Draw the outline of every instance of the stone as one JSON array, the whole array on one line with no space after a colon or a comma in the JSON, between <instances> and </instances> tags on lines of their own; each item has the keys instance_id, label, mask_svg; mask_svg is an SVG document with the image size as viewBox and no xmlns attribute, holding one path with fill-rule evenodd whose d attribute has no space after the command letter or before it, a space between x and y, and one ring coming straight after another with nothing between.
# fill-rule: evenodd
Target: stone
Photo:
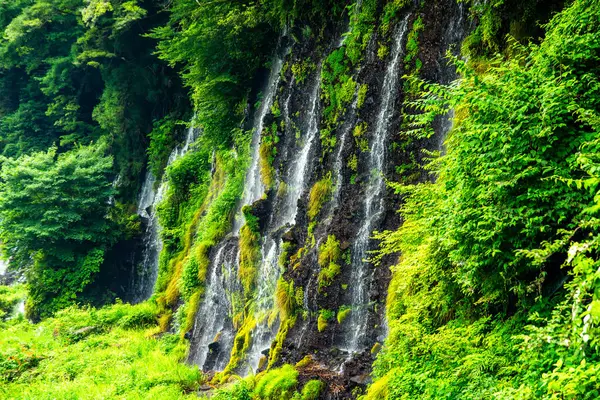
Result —
<instances>
[{"instance_id":1,"label":"stone","mask_svg":"<svg viewBox=\"0 0 600 400\"><path fill-rule=\"evenodd\" d=\"M350 378L350 381L359 385L364 386L365 386L371 383L372 381L370 374L360 374L362 375L357 375Z\"/></svg>"},{"instance_id":2,"label":"stone","mask_svg":"<svg viewBox=\"0 0 600 400\"><path fill-rule=\"evenodd\" d=\"M95 330L96 330L96 326L87 326L85 327L84 327L74 331L72 334L78 336L86 336Z\"/></svg>"},{"instance_id":3,"label":"stone","mask_svg":"<svg viewBox=\"0 0 600 400\"><path fill-rule=\"evenodd\" d=\"M218 352L220 349L220 344L217 342L213 342L208 345L208 347L210 352Z\"/></svg>"}]
</instances>

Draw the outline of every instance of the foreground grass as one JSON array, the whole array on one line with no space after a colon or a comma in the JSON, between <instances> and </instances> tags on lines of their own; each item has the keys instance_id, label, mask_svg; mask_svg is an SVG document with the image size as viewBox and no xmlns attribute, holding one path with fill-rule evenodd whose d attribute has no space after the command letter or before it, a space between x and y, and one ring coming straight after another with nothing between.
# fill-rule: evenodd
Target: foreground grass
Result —
<instances>
[{"instance_id":1,"label":"foreground grass","mask_svg":"<svg viewBox=\"0 0 600 400\"><path fill-rule=\"evenodd\" d=\"M157 335L156 306L150 302L137 305L116 304L99 310L91 309L70 308L38 324L32 324L22 318L0 322L0 399L176 399L197 398L195 393L201 380L201 375L197 367L189 366L179 362L185 353L185 346L173 335Z\"/></svg>"},{"instance_id":2,"label":"foreground grass","mask_svg":"<svg viewBox=\"0 0 600 400\"><path fill-rule=\"evenodd\" d=\"M36 325L21 317L13 318L6 316L0 319L0 399L58 399L63 400L78 399L199 399L201 395L199 388L204 378L198 368L183 363L187 349L187 343L180 340L179 336L161 333L157 322L158 306L151 301L136 305L117 304L99 309L70 307ZM284 399L311 400L317 399L325 384L317 379L300 385L297 368L286 366L243 379L232 376L230 381L222 387L205 394L216 400ZM0 291L0 300L8 304L20 300L24 294L23 287L2 287Z\"/></svg>"}]
</instances>

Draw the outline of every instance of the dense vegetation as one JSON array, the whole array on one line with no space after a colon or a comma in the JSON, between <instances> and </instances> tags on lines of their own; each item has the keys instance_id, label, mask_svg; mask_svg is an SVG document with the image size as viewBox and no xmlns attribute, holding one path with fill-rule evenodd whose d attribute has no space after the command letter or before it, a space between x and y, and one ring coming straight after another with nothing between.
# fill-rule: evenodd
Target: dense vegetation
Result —
<instances>
[{"instance_id":1,"label":"dense vegetation","mask_svg":"<svg viewBox=\"0 0 600 400\"><path fill-rule=\"evenodd\" d=\"M45 316L76 301L97 303L113 298L120 288L112 282L123 278L122 248L114 247L115 243L129 239L139 231L139 224L133 215L140 178L146 158L146 149L153 122L168 115L177 120L186 110L188 101L175 72L154 56L156 42L144 35L164 21L159 5L148 2L142 5L135 1L85 1L81 0L47 1L19 0L0 3L0 28L3 32L0 44L0 152L3 156L2 211L4 253L12 259L13 268L28 268L34 259L34 267L28 269L30 292L28 306L31 317ZM114 206L109 208L107 203L111 197Z\"/></svg>"},{"instance_id":2,"label":"dense vegetation","mask_svg":"<svg viewBox=\"0 0 600 400\"><path fill-rule=\"evenodd\" d=\"M205 293L211 250L228 234L240 199L250 158L249 116L263 101L256 87L263 81L282 30L302 46L312 42L323 55L321 82L320 160L326 160L339 143L336 136L354 99L358 111L372 100L371 88L357 80L357 73L375 34L377 59L385 60L390 51L389 37L403 10L429 6L404 0L379 1L291 0L206 1L174 0L0 0L0 238L4 258L25 277L24 285L0 286L0 397L13 399L148 398L165 399L196 398L206 390L212 399L318 399L337 378L309 355L294 365L279 362L288 331L310 312L304 308L305 290L286 275L277 280L274 309L258 315L253 299L260 260L260 205L243 207L245 223L240 230L239 292L230 294L237 334L228 367L214 377L184 363L190 347L186 339ZM373 261L395 260L387 300L388 338L374 346L373 384L352 394L365 399L599 399L600 353L600 270L598 258L600 226L600 3L592 0L552 1L465 1L473 26L461 49L464 58L449 56L461 78L448 86L422 81L423 36L428 27L420 15L411 20L403 62L402 141L391 146L396 151L431 139L434 126L450 112L454 123L442 153L427 153L427 166L411 163L397 168L402 182L389 184L401 200L402 225L398 230L375 233L382 244ZM129 254L134 254L143 224L135 210L141 182L147 170L169 185L158 209L163 244L154 296L138 305L125 304L117 298L127 296L123 281L130 278ZM349 263L348 243L329 233L317 244L314 233L331 198L337 171L322 171L307 191L308 236L314 248L317 296L326 297ZM251 343L251 331L262 319L281 322L266 371L242 379L235 374ZM270 110L273 123L264 130L260 148L262 177L267 189L284 193L286 186L273 187L282 102L275 101ZM355 148L346 161L354 186L361 157L369 151L369 124L359 118L351 130ZM353 310L342 304L337 310L323 308L314 312L318 334L344 322ZM201 132L191 151L168 166L168 159L190 122ZM310 57L283 67L300 87L317 70L316 60ZM294 271L309 250L287 243L277 265ZM327 49L323 39L342 21L350 23L342 46ZM25 297L28 321L14 311Z\"/></svg>"},{"instance_id":3,"label":"dense vegetation","mask_svg":"<svg viewBox=\"0 0 600 400\"><path fill-rule=\"evenodd\" d=\"M597 170L600 48L599 35L600 10L596 1L576 1L547 25L544 42L522 46L511 40L505 54L481 63L454 60L461 74L460 84L447 87L420 83L426 95L411 106L425 112L412 118L415 135L428 135L427 123L434 114L455 110L454 129L446 141L447 153L432 160L429 169L436 177L435 183L394 187L407 198L401 211L406 221L398 231L379 234L384 243L380 255L401 251L401 261L395 268L388 299L389 336L374 368L377 379L366 398L517 398L521 399L562 398L598 398L598 389L600 302L597 252L598 230L598 179Z\"/></svg>"}]
</instances>

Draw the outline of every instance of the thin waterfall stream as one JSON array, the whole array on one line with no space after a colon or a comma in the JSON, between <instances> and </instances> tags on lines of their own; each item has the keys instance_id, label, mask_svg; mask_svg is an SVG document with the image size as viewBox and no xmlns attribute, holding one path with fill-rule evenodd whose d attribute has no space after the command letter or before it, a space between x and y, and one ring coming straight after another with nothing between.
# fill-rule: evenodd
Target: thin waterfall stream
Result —
<instances>
[{"instance_id":1,"label":"thin waterfall stream","mask_svg":"<svg viewBox=\"0 0 600 400\"><path fill-rule=\"evenodd\" d=\"M322 64L320 64L316 73L310 94L309 101L310 108L307 117L308 121L298 157L293 161L288 172L286 181L287 189L280 203L275 206L275 211L271 218L269 230L266 236L263 240L262 251L263 258L259 270L255 302L256 314L261 321L253 332L253 340L247 356L248 364L251 371L256 371L261 363L261 358L269 348L277 332L277 324L270 326L266 318L269 311L273 309L275 289L280 275L278 260L282 250L281 234L283 229L294 224L298 210L298 201L306 189L306 182L312 170L312 155L315 142L319 132L319 110Z\"/></svg>"},{"instance_id":2,"label":"thin waterfall stream","mask_svg":"<svg viewBox=\"0 0 600 400\"><path fill-rule=\"evenodd\" d=\"M243 206L250 205L262 197L264 189L261 179L259 162L260 156L259 151L262 132L266 118L274 101L285 56L289 53L287 49L282 55L278 54L274 58L261 103L255 115L250 151L251 157L250 165L247 173L241 202L235 217L232 230L219 244L215 250L209 269L209 277L206 283L206 293L197 313L192 333L192 342L190 354L188 360L198 365L205 370L222 370L227 364L232 347L235 334L232 319L234 305L230 294L240 290L237 274L239 262L239 249L237 245L237 239L244 222L241 210Z\"/></svg>"},{"instance_id":3,"label":"thin waterfall stream","mask_svg":"<svg viewBox=\"0 0 600 400\"><path fill-rule=\"evenodd\" d=\"M132 278L132 300L136 303L146 300L152 295L158 274L159 258L163 245L160 235L160 226L157 212L158 206L162 201L168 189L168 183L166 177L163 178L158 188L156 190L156 178L151 171L147 171L138 202L137 214L145 221L145 227L143 237L143 245L142 258L139 271L133 271ZM187 129L186 139L182 146L176 146L173 150L168 159L167 168L176 160L182 157L187 153L194 141L198 138L200 130L191 126Z\"/></svg>"},{"instance_id":4,"label":"thin waterfall stream","mask_svg":"<svg viewBox=\"0 0 600 400\"><path fill-rule=\"evenodd\" d=\"M351 271L350 285L351 311L347 324L349 334L346 338L345 350L351 353L357 353L369 345L365 342L369 313L370 268L365 259L369 250L370 240L372 232L379 222L385 210L384 198L385 184L383 174L386 155L386 143L390 121L395 111L395 103L401 70L400 63L403 53L403 45L408 26L409 13L400 23L395 33L391 58L385 73L382 89L382 98L368 158L368 170L371 174L365 191L364 206L364 219L352 248Z\"/></svg>"}]
</instances>

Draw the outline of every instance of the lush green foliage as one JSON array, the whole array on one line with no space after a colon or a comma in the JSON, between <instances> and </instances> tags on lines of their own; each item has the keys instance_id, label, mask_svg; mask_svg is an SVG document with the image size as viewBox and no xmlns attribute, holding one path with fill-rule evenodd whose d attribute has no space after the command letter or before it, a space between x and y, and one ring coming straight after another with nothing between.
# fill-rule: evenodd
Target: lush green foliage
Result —
<instances>
[{"instance_id":1,"label":"lush green foliage","mask_svg":"<svg viewBox=\"0 0 600 400\"><path fill-rule=\"evenodd\" d=\"M455 109L455 127L446 141L447 153L429 164L437 182L394 187L408 198L402 209L405 223L398 231L381 234L383 255L401 251L401 261L394 269L388 300L389 336L375 366L376 381L365 398L372 399L412 398L515 399L595 398L599 395L595 381L600 363L598 298L598 189L597 148L599 140L600 80L599 8L596 1L578 0L548 23L545 40L539 45L522 46L513 42L510 47L511 58L496 58L484 72L476 72L471 65L455 59L462 76L459 86L421 85L427 95L411 105L424 113L413 117L414 134L429 136L428 125L434 115Z\"/></svg>"},{"instance_id":2,"label":"lush green foliage","mask_svg":"<svg viewBox=\"0 0 600 400\"><path fill-rule=\"evenodd\" d=\"M4 155L15 156L35 150L44 150L56 142L66 145L76 142L87 143L105 134L111 137L118 170L122 177L123 194L131 196L137 188L137 180L143 165L145 149L145 134L151 129L153 118L161 116L166 108L172 108L174 113L179 104L187 102L178 91L177 76L152 55L154 42L141 36L162 19L157 17L158 6L146 1L142 8L137 1L63 0L53 1L17 0L0 4L0 26L4 39L0 45L0 83L2 102L0 109L0 126L1 150Z\"/></svg>"},{"instance_id":3,"label":"lush green foliage","mask_svg":"<svg viewBox=\"0 0 600 400\"><path fill-rule=\"evenodd\" d=\"M185 353L185 347L181 345L178 338L172 335L164 335L159 338L152 336L159 330L156 325L157 307L149 302L134 306L119 304L101 309L85 309L69 308L35 326L25 320L16 320L0 323L0 397L15 399L106 399L113 398L136 399L141 398L174 399L197 398L193 392L199 385L201 377L197 369L180 363L180 359Z\"/></svg>"},{"instance_id":4,"label":"lush green foliage","mask_svg":"<svg viewBox=\"0 0 600 400\"><path fill-rule=\"evenodd\" d=\"M0 3L0 98L0 153L17 161L2 160L5 170L3 233L7 251L14 257L14 266L20 268L33 264L29 271L32 292L29 298L29 308L33 316L46 315L75 301L103 301L113 299L119 286L112 281L124 276L123 243L139 234L139 223L134 216L140 178L146 158L147 134L155 127L151 152L151 169L157 171L164 166L164 153L168 153L173 144L172 122L184 115L188 103L175 72L153 54L156 42L143 36L163 20L160 5L148 1L126 0L18 0ZM99 161L96 153L109 154L112 160ZM115 192L110 194L109 178L115 181ZM90 289L86 300L81 294L86 287ZM168 112L171 116L162 122L156 122ZM50 299L47 293L56 293L55 299ZM99 284L93 288L89 284L94 281Z\"/></svg>"},{"instance_id":5,"label":"lush green foliage","mask_svg":"<svg viewBox=\"0 0 600 400\"><path fill-rule=\"evenodd\" d=\"M108 218L109 197L115 192L108 178L112 167L112 158L105 156L106 145L101 143L79 147L69 153L57 154L56 148L16 159L4 159L0 176L0 229L5 251L11 256L11 264L20 267L28 267L29 303L30 315L35 317L44 316L67 305L92 282L102 263L105 250L114 237L110 232L111 224Z\"/></svg>"}]
</instances>

